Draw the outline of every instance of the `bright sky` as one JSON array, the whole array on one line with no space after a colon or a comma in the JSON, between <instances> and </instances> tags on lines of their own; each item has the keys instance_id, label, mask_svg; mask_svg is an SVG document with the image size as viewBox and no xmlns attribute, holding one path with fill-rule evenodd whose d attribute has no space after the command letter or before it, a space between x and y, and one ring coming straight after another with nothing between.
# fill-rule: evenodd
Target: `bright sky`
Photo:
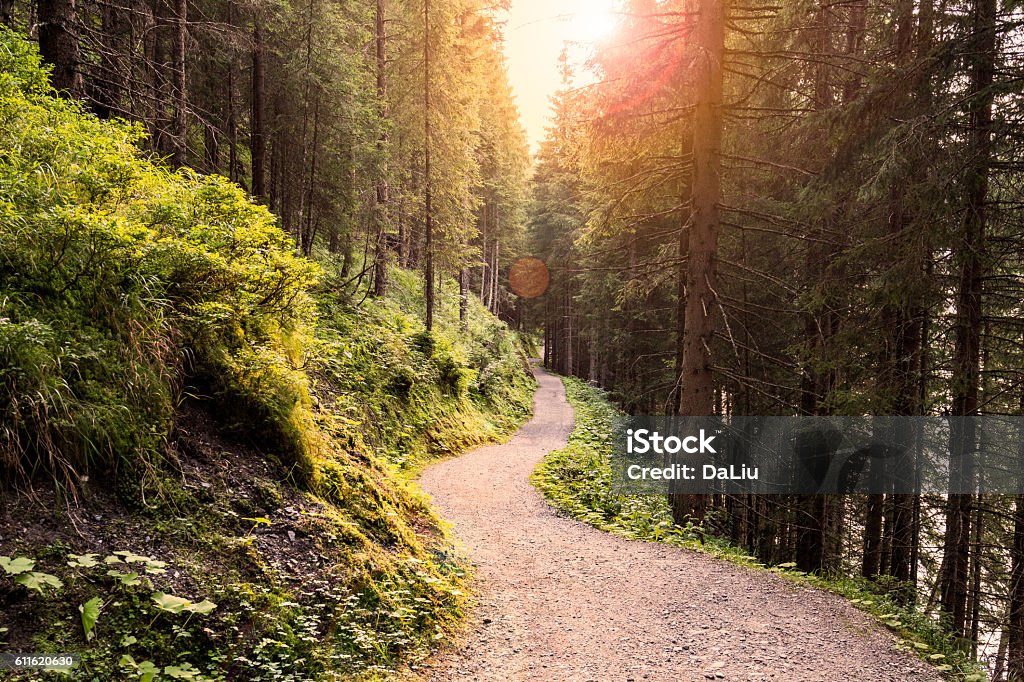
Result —
<instances>
[{"instance_id":1,"label":"bright sky","mask_svg":"<svg viewBox=\"0 0 1024 682\"><path fill-rule=\"evenodd\" d=\"M512 0L505 33L505 47L511 83L531 147L534 151L544 136L550 109L549 99L558 89L561 79L558 66L558 58L563 47L567 42L589 44L609 33L614 28L616 0ZM573 62L581 58L581 48L577 48L570 51Z\"/></svg>"}]
</instances>

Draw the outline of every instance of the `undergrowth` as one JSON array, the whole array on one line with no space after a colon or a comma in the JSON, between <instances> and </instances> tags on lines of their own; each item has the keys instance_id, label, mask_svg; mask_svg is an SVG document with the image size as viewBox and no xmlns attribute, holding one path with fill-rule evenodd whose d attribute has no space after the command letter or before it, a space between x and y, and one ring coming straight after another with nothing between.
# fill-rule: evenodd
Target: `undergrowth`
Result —
<instances>
[{"instance_id":1,"label":"undergrowth","mask_svg":"<svg viewBox=\"0 0 1024 682\"><path fill-rule=\"evenodd\" d=\"M666 496L627 496L616 494L613 488L613 474L610 462L613 422L620 413L601 390L574 378L563 378L569 401L575 410L575 426L566 448L551 453L538 465L531 480L553 506L562 512L602 530L635 540L665 543L704 553L753 569L770 571L796 583L826 590L843 596L858 608L868 613L898 635L897 646L913 653L933 665L949 679L964 682L984 682L985 674L931 616L912 605L908 606L894 601L880 586L864 579L809 574L796 570L794 563L768 567L743 549L692 525L682 529L674 524Z\"/></svg>"},{"instance_id":2,"label":"undergrowth","mask_svg":"<svg viewBox=\"0 0 1024 682\"><path fill-rule=\"evenodd\" d=\"M384 678L425 655L456 628L466 603L466 562L455 553L423 496L400 475L430 460L509 435L529 414L534 386L519 337L473 301L463 329L453 297L438 309L436 331L424 331L418 278L396 268L388 297L366 297L366 286L340 287L331 264L301 258L274 216L225 179L166 169L138 152L141 129L125 122L103 122L53 93L33 44L0 28L0 651L82 653L74 679L303 681ZM22 671L13 680L50 679L54 674Z\"/></svg>"}]
</instances>

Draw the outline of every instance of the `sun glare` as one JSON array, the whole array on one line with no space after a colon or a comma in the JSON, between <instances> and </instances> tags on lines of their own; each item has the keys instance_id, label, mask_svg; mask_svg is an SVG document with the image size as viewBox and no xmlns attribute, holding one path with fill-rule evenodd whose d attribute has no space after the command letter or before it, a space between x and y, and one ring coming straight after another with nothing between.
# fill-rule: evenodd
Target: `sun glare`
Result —
<instances>
[{"instance_id":1,"label":"sun glare","mask_svg":"<svg viewBox=\"0 0 1024 682\"><path fill-rule=\"evenodd\" d=\"M612 32L616 25L616 17L611 3L594 0L580 2L578 10L570 16L567 38L573 42L584 43L595 43Z\"/></svg>"}]
</instances>

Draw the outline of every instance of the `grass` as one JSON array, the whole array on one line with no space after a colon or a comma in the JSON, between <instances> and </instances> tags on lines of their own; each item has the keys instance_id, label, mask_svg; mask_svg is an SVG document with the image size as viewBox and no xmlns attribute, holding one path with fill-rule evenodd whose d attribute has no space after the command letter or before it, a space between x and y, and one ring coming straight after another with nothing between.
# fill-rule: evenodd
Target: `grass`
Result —
<instances>
[{"instance_id":1,"label":"grass","mask_svg":"<svg viewBox=\"0 0 1024 682\"><path fill-rule=\"evenodd\" d=\"M0 587L0 650L82 653L83 662L73 679L310 681L384 679L426 655L457 628L468 600L467 563L456 553L424 497L404 476L424 463L509 434L530 415L534 385L519 336L473 301L465 330L460 325L450 282L444 284L434 333L424 331L418 276L395 269L389 294L377 300L338 285L331 264L300 258L276 218L226 179L166 169L144 157L135 145L142 131L128 124L102 121L51 91L35 46L0 26L0 287ZM18 672L12 680L52 679L59 674Z\"/></svg>"},{"instance_id":2,"label":"grass","mask_svg":"<svg viewBox=\"0 0 1024 682\"><path fill-rule=\"evenodd\" d=\"M691 526L683 528L674 525L666 496L624 496L614 493L610 455L613 419L620 414L604 392L575 378L563 378L569 400L575 411L575 427L566 448L551 453L539 464L531 480L555 509L597 528L635 540L664 543L707 554L751 569L769 571L795 583L825 590L842 596L896 634L898 647L911 652L933 665L949 679L964 682L982 682L987 676L942 628L936 620L914 606L901 605L886 595L880 586L864 579L810 574L795 570L793 563L768 567L743 549Z\"/></svg>"}]
</instances>

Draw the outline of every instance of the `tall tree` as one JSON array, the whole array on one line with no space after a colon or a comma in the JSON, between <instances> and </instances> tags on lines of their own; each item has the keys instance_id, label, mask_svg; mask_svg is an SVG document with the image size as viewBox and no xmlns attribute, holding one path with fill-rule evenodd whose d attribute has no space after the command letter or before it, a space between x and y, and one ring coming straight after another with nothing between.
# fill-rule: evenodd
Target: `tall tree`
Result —
<instances>
[{"instance_id":1,"label":"tall tree","mask_svg":"<svg viewBox=\"0 0 1024 682\"><path fill-rule=\"evenodd\" d=\"M39 0L37 8L38 18L39 48L44 61L53 66L51 82L54 87L65 96L74 97L82 93L82 81L79 69L80 59L79 33L76 0Z\"/></svg>"},{"instance_id":2,"label":"tall tree","mask_svg":"<svg viewBox=\"0 0 1024 682\"><path fill-rule=\"evenodd\" d=\"M997 10L996 0L975 0L973 6L970 47L968 57L970 65L970 83L967 103L969 124L962 224L958 247L959 275L956 303L955 343L953 365L951 413L956 417L975 416L978 412L981 342L984 253L988 213L989 174L992 161L992 115L997 44L996 24ZM972 513L974 498L968 491L972 488L976 475L968 455L974 451L976 436L973 420L955 418L951 433L951 490L946 507L942 573L939 579L942 610L949 616L951 629L963 637L967 635L967 607Z\"/></svg>"},{"instance_id":3,"label":"tall tree","mask_svg":"<svg viewBox=\"0 0 1024 682\"><path fill-rule=\"evenodd\" d=\"M266 182L266 132L265 128L266 92L266 59L262 18L258 12L253 18L251 57L251 88L250 139L252 194L263 202L268 198L268 190Z\"/></svg>"},{"instance_id":4,"label":"tall tree","mask_svg":"<svg viewBox=\"0 0 1024 682\"><path fill-rule=\"evenodd\" d=\"M690 416L710 415L714 413L714 371L711 352L716 328L717 302L716 282L721 193L721 152L723 121L723 76L724 72L726 9L725 0L700 0L694 35L694 72L695 102L693 132L693 158L692 207L687 226L688 235L686 279L686 298L679 400L679 414ZM674 495L672 505L674 518L680 523L689 517L699 520L704 517L706 500L703 496Z\"/></svg>"},{"instance_id":5,"label":"tall tree","mask_svg":"<svg viewBox=\"0 0 1024 682\"><path fill-rule=\"evenodd\" d=\"M385 4L384 0L377 0L376 5L374 29L376 68L376 87L382 124L378 142L379 164L375 195L376 203L374 213L376 236L374 248L374 296L383 296L387 288L388 250L387 236L389 191L387 177L387 164L386 160L388 137L386 126L383 122L387 119L387 61L386 46L387 42L386 29Z\"/></svg>"},{"instance_id":6,"label":"tall tree","mask_svg":"<svg viewBox=\"0 0 1024 682\"><path fill-rule=\"evenodd\" d=\"M425 287L424 292L426 308L425 323L427 331L433 330L435 299L433 200L433 192L431 170L432 143L431 112L431 84L430 9L430 0L423 0L423 23L424 29L423 52L423 76L424 158L424 193L425 215L424 278Z\"/></svg>"}]
</instances>

